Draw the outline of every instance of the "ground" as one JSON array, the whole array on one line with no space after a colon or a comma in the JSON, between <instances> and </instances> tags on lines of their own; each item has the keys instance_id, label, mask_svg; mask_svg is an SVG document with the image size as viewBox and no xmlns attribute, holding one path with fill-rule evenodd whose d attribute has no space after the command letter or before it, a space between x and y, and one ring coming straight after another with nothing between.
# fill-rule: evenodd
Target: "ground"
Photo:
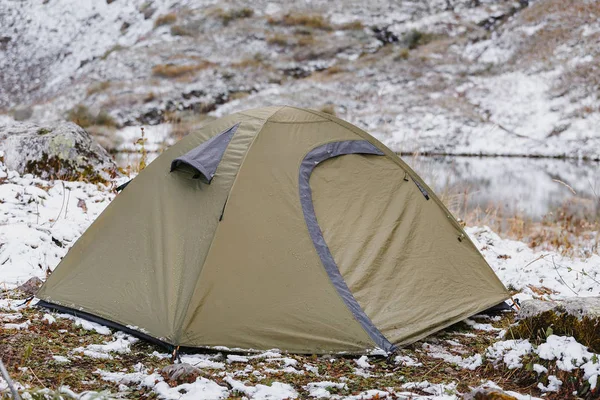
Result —
<instances>
[{"instance_id":1,"label":"ground","mask_svg":"<svg viewBox=\"0 0 600 400\"><path fill-rule=\"evenodd\" d=\"M223 349L197 354L183 354L180 361L191 366L182 376L164 369L171 364L171 356L163 349L128 335L84 320L38 308L35 303L23 304L27 295L15 289L33 276L43 280L53 270L69 248L116 195L114 189L120 180L107 185L79 182L47 181L29 175L21 176L0 164L0 319L0 354L14 380L25 395L37 398L159 398L163 399L234 398L273 399L296 398L396 398L453 399L462 397L476 388L502 388L516 398L546 397L558 399L578 395L584 398L598 397L597 381L600 368L598 356L570 337L554 335L551 329L521 339L514 335L515 313L475 316L405 348L388 359L376 351L364 356L336 355L322 356L285 354L275 349L266 352L248 353L231 352ZM468 227L467 232L500 278L517 299L558 299L570 296L598 296L600 292L600 257L595 252L563 254L499 236L486 227ZM0 393L8 397L6 382L0 380Z\"/></svg>"}]
</instances>

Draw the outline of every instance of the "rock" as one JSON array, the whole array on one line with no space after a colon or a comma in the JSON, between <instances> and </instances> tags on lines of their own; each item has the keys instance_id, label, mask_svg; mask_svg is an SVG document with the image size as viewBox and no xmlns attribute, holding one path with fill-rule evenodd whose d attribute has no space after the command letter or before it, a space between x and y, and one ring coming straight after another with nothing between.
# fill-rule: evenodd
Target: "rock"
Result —
<instances>
[{"instance_id":1,"label":"rock","mask_svg":"<svg viewBox=\"0 0 600 400\"><path fill-rule=\"evenodd\" d=\"M477 388L470 393L465 395L464 398L466 400L517 400L517 398L502 391L498 389L489 389Z\"/></svg>"},{"instance_id":2,"label":"rock","mask_svg":"<svg viewBox=\"0 0 600 400\"><path fill-rule=\"evenodd\" d=\"M589 347L596 352L600 352L600 297L574 297L556 301L528 300L523 301L520 311L517 315L518 325L510 329L516 337L536 339L540 337L544 338L550 334L573 336L579 342Z\"/></svg>"},{"instance_id":3,"label":"rock","mask_svg":"<svg viewBox=\"0 0 600 400\"><path fill-rule=\"evenodd\" d=\"M18 108L13 111L13 118L17 121L24 121L30 119L33 114L33 109L29 107L26 107L22 108Z\"/></svg>"},{"instance_id":4,"label":"rock","mask_svg":"<svg viewBox=\"0 0 600 400\"><path fill-rule=\"evenodd\" d=\"M193 383L197 378L200 374L200 369L184 362L179 364L175 364L169 365L163 368L160 372L165 379L169 381L176 382L177 384L188 383Z\"/></svg>"},{"instance_id":5,"label":"rock","mask_svg":"<svg viewBox=\"0 0 600 400\"><path fill-rule=\"evenodd\" d=\"M27 281L23 284L21 286L17 287L17 290L21 291L29 295L34 295L38 290L43 283L40 279L36 277L32 277Z\"/></svg>"},{"instance_id":6,"label":"rock","mask_svg":"<svg viewBox=\"0 0 600 400\"><path fill-rule=\"evenodd\" d=\"M45 179L82 180L95 183L104 182L119 175L118 168L111 157L85 130L73 123L61 123L50 126L41 126L30 123L18 123L0 124L0 152L4 152L4 163L8 169L14 170L22 174L30 173Z\"/></svg>"}]
</instances>

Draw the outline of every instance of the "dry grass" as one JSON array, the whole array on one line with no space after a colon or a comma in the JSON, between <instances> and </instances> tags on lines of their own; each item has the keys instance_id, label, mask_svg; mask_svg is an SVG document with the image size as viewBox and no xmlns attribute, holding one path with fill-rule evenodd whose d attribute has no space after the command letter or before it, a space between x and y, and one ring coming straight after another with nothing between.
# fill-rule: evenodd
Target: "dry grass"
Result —
<instances>
[{"instance_id":1,"label":"dry grass","mask_svg":"<svg viewBox=\"0 0 600 400\"><path fill-rule=\"evenodd\" d=\"M269 36L268 36L266 41L269 45L284 46L288 46L290 42L288 36L281 34L274 34Z\"/></svg>"},{"instance_id":2,"label":"dry grass","mask_svg":"<svg viewBox=\"0 0 600 400\"><path fill-rule=\"evenodd\" d=\"M192 64L161 64L157 65L152 68L152 74L155 76L165 78L175 78L193 74L201 70L209 67L215 65L207 61L203 61L198 63Z\"/></svg>"},{"instance_id":3,"label":"dry grass","mask_svg":"<svg viewBox=\"0 0 600 400\"><path fill-rule=\"evenodd\" d=\"M88 88L86 92L86 93L88 97L92 95L106 90L111 86L111 82L109 81L103 81L94 84L89 87Z\"/></svg>"},{"instance_id":4,"label":"dry grass","mask_svg":"<svg viewBox=\"0 0 600 400\"><path fill-rule=\"evenodd\" d=\"M182 25L172 25L170 29L171 34L174 36L188 36L192 37L195 36L195 32L193 30L186 27Z\"/></svg>"},{"instance_id":5,"label":"dry grass","mask_svg":"<svg viewBox=\"0 0 600 400\"><path fill-rule=\"evenodd\" d=\"M85 105L78 105L70 110L67 116L67 120L71 121L84 128L94 125L98 125L110 127L116 127L116 121L106 111L102 110L97 114L95 116Z\"/></svg>"},{"instance_id":6,"label":"dry grass","mask_svg":"<svg viewBox=\"0 0 600 400\"><path fill-rule=\"evenodd\" d=\"M155 21L154 26L155 28L160 26L173 24L177 20L177 16L176 13L167 13L169 14L159 15Z\"/></svg>"},{"instance_id":7,"label":"dry grass","mask_svg":"<svg viewBox=\"0 0 600 400\"><path fill-rule=\"evenodd\" d=\"M342 30L360 30L364 29L364 25L361 21L357 20L350 22L339 25L335 28Z\"/></svg>"},{"instance_id":8,"label":"dry grass","mask_svg":"<svg viewBox=\"0 0 600 400\"><path fill-rule=\"evenodd\" d=\"M245 7L240 9L233 9L225 10L220 8L216 10L216 16L222 20L223 25L227 26L231 22L234 20L241 19L249 18L254 15L254 11L250 8Z\"/></svg>"},{"instance_id":9,"label":"dry grass","mask_svg":"<svg viewBox=\"0 0 600 400\"><path fill-rule=\"evenodd\" d=\"M289 13L281 17L268 17L267 22L272 25L295 26L302 26L310 28L323 30L328 31L333 30L333 27L329 21L320 15L312 14L293 14Z\"/></svg>"}]
</instances>

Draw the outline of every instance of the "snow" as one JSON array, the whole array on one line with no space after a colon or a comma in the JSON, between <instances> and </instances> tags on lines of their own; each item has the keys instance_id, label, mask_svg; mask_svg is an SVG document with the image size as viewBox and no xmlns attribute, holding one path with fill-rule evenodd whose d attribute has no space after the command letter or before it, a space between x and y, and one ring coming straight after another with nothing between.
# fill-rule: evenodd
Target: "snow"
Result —
<instances>
[{"instance_id":1,"label":"snow","mask_svg":"<svg viewBox=\"0 0 600 400\"><path fill-rule=\"evenodd\" d=\"M86 330L92 330L102 335L111 335L111 330L107 327L91 321L68 314L58 314L57 317L73 320L75 326L80 327Z\"/></svg>"},{"instance_id":2,"label":"snow","mask_svg":"<svg viewBox=\"0 0 600 400\"><path fill-rule=\"evenodd\" d=\"M481 366L483 362L482 356L479 354L477 354L464 358L459 355L454 355L447 351L445 347L439 345L428 343L424 343L422 346L425 351L426 351L428 356L434 358L441 359L448 363L453 364L465 369L474 370Z\"/></svg>"},{"instance_id":3,"label":"snow","mask_svg":"<svg viewBox=\"0 0 600 400\"><path fill-rule=\"evenodd\" d=\"M537 385L539 389L543 392L558 392L563 382L560 380L554 375L550 375L549 374L548 379L549 382L547 386L541 383L541 382Z\"/></svg>"},{"instance_id":4,"label":"snow","mask_svg":"<svg viewBox=\"0 0 600 400\"><path fill-rule=\"evenodd\" d=\"M521 359L525 355L530 354L533 350L531 343L527 340L520 340L509 340L496 342L491 346L486 349L485 354L486 358L493 360L498 360L504 362L508 369L513 369L522 368L523 366Z\"/></svg>"},{"instance_id":5,"label":"snow","mask_svg":"<svg viewBox=\"0 0 600 400\"><path fill-rule=\"evenodd\" d=\"M311 382L306 385L305 389L308 390L311 397L322 398L329 398L333 395L326 388L333 388L342 389L347 388L347 384L329 381L322 381L320 382Z\"/></svg>"}]
</instances>

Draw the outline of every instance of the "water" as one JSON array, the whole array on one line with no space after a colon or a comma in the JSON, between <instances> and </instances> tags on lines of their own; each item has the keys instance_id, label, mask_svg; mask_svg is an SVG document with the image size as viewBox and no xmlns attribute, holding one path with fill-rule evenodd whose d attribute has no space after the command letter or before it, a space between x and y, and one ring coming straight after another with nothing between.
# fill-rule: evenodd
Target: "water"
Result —
<instances>
[{"instance_id":1,"label":"water","mask_svg":"<svg viewBox=\"0 0 600 400\"><path fill-rule=\"evenodd\" d=\"M402 156L403 160L416 170L446 203L453 212L468 213L478 209L482 211L498 210L506 216L517 215L538 221L566 204L583 218L594 220L600 216L600 162L541 158L485 157L455 157L451 156L427 157Z\"/></svg>"},{"instance_id":2,"label":"water","mask_svg":"<svg viewBox=\"0 0 600 400\"><path fill-rule=\"evenodd\" d=\"M538 221L568 203L571 211L577 213L584 219L595 220L600 217L600 162L541 158L497 157L415 156L401 156L434 190L457 217L463 218L474 212L486 213L501 212L504 219L515 215L533 220ZM139 163L140 153L118 153L114 157L122 168ZM148 161L153 160L158 154L149 152ZM574 193L565 184L573 189Z\"/></svg>"}]
</instances>

